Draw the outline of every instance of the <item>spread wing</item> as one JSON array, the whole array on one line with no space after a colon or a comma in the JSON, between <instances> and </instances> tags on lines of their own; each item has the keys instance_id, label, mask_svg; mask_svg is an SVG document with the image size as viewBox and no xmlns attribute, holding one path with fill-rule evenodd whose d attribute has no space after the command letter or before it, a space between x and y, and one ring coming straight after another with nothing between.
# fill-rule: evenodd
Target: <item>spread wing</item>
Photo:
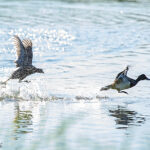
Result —
<instances>
[{"instance_id":1,"label":"spread wing","mask_svg":"<svg viewBox=\"0 0 150 150\"><path fill-rule=\"evenodd\" d=\"M18 36L15 35L14 38L14 44L16 49L17 55L17 60L15 61L16 65L16 67L24 66L24 60L26 59L25 56L26 58L25 50L23 44Z\"/></svg>"},{"instance_id":2,"label":"spread wing","mask_svg":"<svg viewBox=\"0 0 150 150\"><path fill-rule=\"evenodd\" d=\"M123 75L127 76L127 73L129 69L129 66L128 66L124 69L126 70L124 70L117 75L115 79L117 79L121 76Z\"/></svg>"},{"instance_id":3,"label":"spread wing","mask_svg":"<svg viewBox=\"0 0 150 150\"><path fill-rule=\"evenodd\" d=\"M126 77L127 75L127 73L129 69L129 66L128 66L124 69L126 70L124 70L117 75L115 79L115 82L119 84L120 83L121 83L125 75Z\"/></svg>"},{"instance_id":4,"label":"spread wing","mask_svg":"<svg viewBox=\"0 0 150 150\"><path fill-rule=\"evenodd\" d=\"M32 65L32 60L33 56L32 49L32 44L31 40L27 39L24 39L22 42L19 37L15 35L14 38L14 45L15 45L18 58L17 59L15 62L16 63L16 67L25 66Z\"/></svg>"},{"instance_id":5,"label":"spread wing","mask_svg":"<svg viewBox=\"0 0 150 150\"><path fill-rule=\"evenodd\" d=\"M24 39L22 42L26 52L27 56L25 62L26 65L32 65L33 52L32 51L32 41L29 39Z\"/></svg>"}]
</instances>

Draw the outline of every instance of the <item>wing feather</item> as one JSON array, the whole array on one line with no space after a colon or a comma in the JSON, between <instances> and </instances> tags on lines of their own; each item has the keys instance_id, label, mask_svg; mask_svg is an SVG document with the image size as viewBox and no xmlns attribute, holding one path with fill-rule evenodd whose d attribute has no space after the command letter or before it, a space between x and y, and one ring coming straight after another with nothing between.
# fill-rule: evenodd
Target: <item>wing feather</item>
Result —
<instances>
[{"instance_id":1,"label":"wing feather","mask_svg":"<svg viewBox=\"0 0 150 150\"><path fill-rule=\"evenodd\" d=\"M129 69L129 66L128 66L124 69L126 70L124 70L117 75L115 79L116 80L120 78L120 76L124 75L127 76L127 73Z\"/></svg>"},{"instance_id":2,"label":"wing feather","mask_svg":"<svg viewBox=\"0 0 150 150\"><path fill-rule=\"evenodd\" d=\"M16 50L17 56L17 60L15 62L17 67L24 66L24 61L26 56L25 52L25 48L24 48L23 44L20 39L16 34L14 37L14 43Z\"/></svg>"},{"instance_id":3,"label":"wing feather","mask_svg":"<svg viewBox=\"0 0 150 150\"><path fill-rule=\"evenodd\" d=\"M26 65L32 65L33 52L32 51L32 41L29 39L24 39L22 42L24 47L27 54L27 59L25 61Z\"/></svg>"}]
</instances>

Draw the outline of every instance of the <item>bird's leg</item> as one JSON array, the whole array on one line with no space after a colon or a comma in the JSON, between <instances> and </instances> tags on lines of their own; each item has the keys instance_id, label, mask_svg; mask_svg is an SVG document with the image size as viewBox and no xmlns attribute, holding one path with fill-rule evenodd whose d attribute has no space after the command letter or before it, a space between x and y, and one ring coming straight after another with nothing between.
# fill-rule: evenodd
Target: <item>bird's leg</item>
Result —
<instances>
[{"instance_id":1,"label":"bird's leg","mask_svg":"<svg viewBox=\"0 0 150 150\"><path fill-rule=\"evenodd\" d=\"M27 81L29 80L22 81L22 79L19 79L19 83L24 82L28 83L32 81Z\"/></svg>"},{"instance_id":2,"label":"bird's leg","mask_svg":"<svg viewBox=\"0 0 150 150\"><path fill-rule=\"evenodd\" d=\"M30 83L31 81L26 80L22 82Z\"/></svg>"},{"instance_id":3,"label":"bird's leg","mask_svg":"<svg viewBox=\"0 0 150 150\"><path fill-rule=\"evenodd\" d=\"M22 81L26 76L27 75L23 76L20 78L19 79L19 83L24 82L28 83L31 82L27 80L23 81Z\"/></svg>"},{"instance_id":4,"label":"bird's leg","mask_svg":"<svg viewBox=\"0 0 150 150\"><path fill-rule=\"evenodd\" d=\"M126 91L118 91L118 93L123 93L128 94Z\"/></svg>"}]
</instances>

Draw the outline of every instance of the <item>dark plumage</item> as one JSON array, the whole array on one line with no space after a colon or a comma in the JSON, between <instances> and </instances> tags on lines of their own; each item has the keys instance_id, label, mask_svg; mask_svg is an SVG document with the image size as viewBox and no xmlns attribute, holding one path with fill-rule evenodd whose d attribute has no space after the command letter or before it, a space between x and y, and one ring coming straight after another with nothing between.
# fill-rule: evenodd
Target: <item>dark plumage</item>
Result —
<instances>
[{"instance_id":1,"label":"dark plumage","mask_svg":"<svg viewBox=\"0 0 150 150\"><path fill-rule=\"evenodd\" d=\"M25 78L30 75L36 73L44 73L42 69L37 68L32 65L32 60L33 56L32 49L32 44L31 40L27 39L25 39L21 41L19 37L15 35L14 38L14 44L16 48L17 56L18 56L16 62L15 60L16 66L17 68L18 66L17 70L15 70L7 81L3 82L5 83L9 80L12 79L19 79L19 83L20 82Z\"/></svg>"},{"instance_id":2,"label":"dark plumage","mask_svg":"<svg viewBox=\"0 0 150 150\"><path fill-rule=\"evenodd\" d=\"M128 77L127 75L128 69L129 71L129 66L127 66L126 69L119 73L116 77L114 83L111 84L107 86L101 88L101 91L111 89L115 89L120 93L124 93L129 94L125 91L122 91L122 90L130 88L135 86L139 81L144 80L150 80L149 78L147 78L145 74L143 74L139 76L138 77L137 79L133 79Z\"/></svg>"}]
</instances>

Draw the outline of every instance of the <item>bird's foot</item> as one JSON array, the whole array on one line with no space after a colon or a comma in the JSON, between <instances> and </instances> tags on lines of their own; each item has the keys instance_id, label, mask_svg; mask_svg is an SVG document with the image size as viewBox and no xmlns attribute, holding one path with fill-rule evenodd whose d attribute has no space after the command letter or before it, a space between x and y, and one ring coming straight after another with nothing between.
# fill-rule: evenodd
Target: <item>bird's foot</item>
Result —
<instances>
[{"instance_id":1,"label":"bird's foot","mask_svg":"<svg viewBox=\"0 0 150 150\"><path fill-rule=\"evenodd\" d=\"M128 94L126 91L118 91L118 93L123 93Z\"/></svg>"},{"instance_id":2,"label":"bird's foot","mask_svg":"<svg viewBox=\"0 0 150 150\"><path fill-rule=\"evenodd\" d=\"M0 82L0 84L6 85L6 82Z\"/></svg>"},{"instance_id":3,"label":"bird's foot","mask_svg":"<svg viewBox=\"0 0 150 150\"><path fill-rule=\"evenodd\" d=\"M25 81L20 80L19 79L19 83L23 82L30 83L32 81L24 80Z\"/></svg>"},{"instance_id":4,"label":"bird's foot","mask_svg":"<svg viewBox=\"0 0 150 150\"><path fill-rule=\"evenodd\" d=\"M30 83L32 81L25 80L22 82Z\"/></svg>"}]
</instances>

